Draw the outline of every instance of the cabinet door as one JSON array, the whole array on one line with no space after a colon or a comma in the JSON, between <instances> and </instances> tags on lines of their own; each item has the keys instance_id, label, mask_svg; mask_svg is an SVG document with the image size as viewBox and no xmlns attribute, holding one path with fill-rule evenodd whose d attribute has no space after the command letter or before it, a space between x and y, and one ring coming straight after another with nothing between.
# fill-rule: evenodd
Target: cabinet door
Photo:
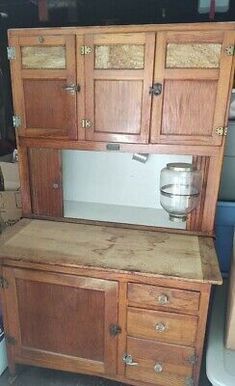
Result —
<instances>
[{"instance_id":1,"label":"cabinet door","mask_svg":"<svg viewBox=\"0 0 235 386\"><path fill-rule=\"evenodd\" d=\"M77 139L77 126L76 109L77 98L82 98L79 94L76 82L75 40L75 36L71 35L64 36L62 35L53 36L47 35L40 35L38 36L21 36L17 38L12 38L10 44L16 46L16 58L11 61L13 94L15 115L19 116L21 121L19 128L19 134L23 136L38 137L47 137Z\"/></svg>"},{"instance_id":2,"label":"cabinet door","mask_svg":"<svg viewBox=\"0 0 235 386\"><path fill-rule=\"evenodd\" d=\"M230 77L233 57L228 55L227 48L234 43L234 32L207 32L159 32L156 45L155 68L154 83L162 86L162 93L153 97L151 136L151 143L173 143L207 145L221 145L223 136L218 135L217 128L226 126L226 112L229 95Z\"/></svg>"},{"instance_id":3,"label":"cabinet door","mask_svg":"<svg viewBox=\"0 0 235 386\"><path fill-rule=\"evenodd\" d=\"M22 362L46 366L65 370L107 374L115 374L116 368L117 337L110 335L110 326L117 323L118 283L113 281L68 275L9 268L3 268L3 274L8 282L8 287L4 292L4 303L10 311L6 316L7 333L16 339L14 349L13 358Z\"/></svg>"},{"instance_id":4,"label":"cabinet door","mask_svg":"<svg viewBox=\"0 0 235 386\"><path fill-rule=\"evenodd\" d=\"M149 94L149 88L152 83L155 33L130 33L128 34L97 34L85 36L85 46L90 52L85 57L85 73L86 91L85 114L86 123L83 122L84 130L81 135L87 140L114 142L147 143L149 139L151 97Z\"/></svg>"},{"instance_id":5,"label":"cabinet door","mask_svg":"<svg viewBox=\"0 0 235 386\"><path fill-rule=\"evenodd\" d=\"M43 148L32 148L28 150L29 176L29 182L31 195L32 209L33 214L44 216L63 217L63 198L61 154L60 150Z\"/></svg>"}]
</instances>

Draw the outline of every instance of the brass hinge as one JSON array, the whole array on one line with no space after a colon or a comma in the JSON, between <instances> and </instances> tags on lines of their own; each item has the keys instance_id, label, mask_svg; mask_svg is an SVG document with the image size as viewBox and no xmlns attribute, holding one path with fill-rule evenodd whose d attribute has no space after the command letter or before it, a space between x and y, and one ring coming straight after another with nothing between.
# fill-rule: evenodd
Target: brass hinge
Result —
<instances>
[{"instance_id":1,"label":"brass hinge","mask_svg":"<svg viewBox=\"0 0 235 386\"><path fill-rule=\"evenodd\" d=\"M6 279L2 276L0 276L0 288L5 289L7 289L9 287L9 283L8 283L7 279Z\"/></svg>"},{"instance_id":2,"label":"brass hinge","mask_svg":"<svg viewBox=\"0 0 235 386\"><path fill-rule=\"evenodd\" d=\"M228 131L228 127L219 127L215 129L215 133L219 136L226 136Z\"/></svg>"},{"instance_id":3,"label":"brass hinge","mask_svg":"<svg viewBox=\"0 0 235 386\"><path fill-rule=\"evenodd\" d=\"M7 344L12 345L16 345L17 341L14 337L9 335L5 335L5 339Z\"/></svg>"},{"instance_id":4,"label":"brass hinge","mask_svg":"<svg viewBox=\"0 0 235 386\"><path fill-rule=\"evenodd\" d=\"M84 45L83 44L80 48L80 54L83 55L87 55L91 53L92 51L92 47Z\"/></svg>"},{"instance_id":5,"label":"brass hinge","mask_svg":"<svg viewBox=\"0 0 235 386\"><path fill-rule=\"evenodd\" d=\"M7 56L9 60L17 59L16 58L16 51L15 47L12 47L8 46L7 49Z\"/></svg>"},{"instance_id":6,"label":"brass hinge","mask_svg":"<svg viewBox=\"0 0 235 386\"><path fill-rule=\"evenodd\" d=\"M235 49L234 45L231 45L225 48L225 54L228 56L233 56L235 53Z\"/></svg>"},{"instance_id":7,"label":"brass hinge","mask_svg":"<svg viewBox=\"0 0 235 386\"><path fill-rule=\"evenodd\" d=\"M82 118L81 123L82 128L86 128L86 129L91 127L92 125L91 121L87 119L83 119Z\"/></svg>"},{"instance_id":8,"label":"brass hinge","mask_svg":"<svg viewBox=\"0 0 235 386\"><path fill-rule=\"evenodd\" d=\"M19 128L21 125L21 118L19 116L15 115L14 115L12 119L13 121L13 125L15 128Z\"/></svg>"}]
</instances>

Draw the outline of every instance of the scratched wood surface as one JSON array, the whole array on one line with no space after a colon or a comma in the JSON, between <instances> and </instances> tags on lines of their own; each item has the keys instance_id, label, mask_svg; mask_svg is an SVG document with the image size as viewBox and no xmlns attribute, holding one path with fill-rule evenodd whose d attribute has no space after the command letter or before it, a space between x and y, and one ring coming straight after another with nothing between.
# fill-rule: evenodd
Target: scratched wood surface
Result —
<instances>
[{"instance_id":1,"label":"scratched wood surface","mask_svg":"<svg viewBox=\"0 0 235 386\"><path fill-rule=\"evenodd\" d=\"M141 272L147 274L165 275L174 278L219 284L222 282L212 238L187 235L174 234L99 226L40 220L23 219L14 226L4 231L0 240L0 258L19 260L29 262L61 265L66 266L83 266L110 269L121 271Z\"/></svg>"}]
</instances>

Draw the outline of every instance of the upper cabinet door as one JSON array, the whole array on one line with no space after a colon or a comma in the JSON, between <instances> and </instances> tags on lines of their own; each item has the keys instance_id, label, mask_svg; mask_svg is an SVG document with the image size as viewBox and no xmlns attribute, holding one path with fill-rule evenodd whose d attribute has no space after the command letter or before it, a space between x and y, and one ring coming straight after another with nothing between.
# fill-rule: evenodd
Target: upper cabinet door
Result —
<instances>
[{"instance_id":1,"label":"upper cabinet door","mask_svg":"<svg viewBox=\"0 0 235 386\"><path fill-rule=\"evenodd\" d=\"M137 33L115 34L107 33L105 34L91 34L85 35L85 49L88 53L85 56L85 78L86 88L85 117L81 124L83 128L80 135L83 139L95 141L142 143L147 143L149 139L151 97L149 94L149 88L152 83L155 37L155 33Z\"/></svg>"},{"instance_id":2,"label":"upper cabinet door","mask_svg":"<svg viewBox=\"0 0 235 386\"><path fill-rule=\"evenodd\" d=\"M154 84L156 88L161 89L160 95L153 95L151 134L151 143L162 143L198 145L220 145L222 141L219 128L226 126L226 112L229 95L229 85L233 57L227 53L228 46L234 45L234 32L230 31L205 32L159 32L157 36L155 60Z\"/></svg>"},{"instance_id":3,"label":"upper cabinet door","mask_svg":"<svg viewBox=\"0 0 235 386\"><path fill-rule=\"evenodd\" d=\"M19 128L19 134L23 136L38 137L47 137L71 139L77 139L77 96L79 93L79 86L76 81L75 39L75 35L60 35L54 36L41 34L37 36L25 36L13 37L10 42L11 45L16 47L16 58L11 62L14 104L15 115L19 115L21 122Z\"/></svg>"}]
</instances>

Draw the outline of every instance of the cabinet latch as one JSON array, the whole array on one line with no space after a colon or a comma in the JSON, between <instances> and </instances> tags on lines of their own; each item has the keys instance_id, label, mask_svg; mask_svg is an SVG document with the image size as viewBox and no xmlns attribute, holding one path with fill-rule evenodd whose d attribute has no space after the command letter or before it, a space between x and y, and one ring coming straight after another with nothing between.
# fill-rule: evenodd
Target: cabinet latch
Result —
<instances>
[{"instance_id":1,"label":"cabinet latch","mask_svg":"<svg viewBox=\"0 0 235 386\"><path fill-rule=\"evenodd\" d=\"M91 128L92 124L90 120L86 119L82 119L81 122L82 129L83 128L87 128L85 129L90 128Z\"/></svg>"},{"instance_id":2,"label":"cabinet latch","mask_svg":"<svg viewBox=\"0 0 235 386\"><path fill-rule=\"evenodd\" d=\"M228 127L219 127L215 129L215 133L219 136L226 136L228 131Z\"/></svg>"},{"instance_id":3,"label":"cabinet latch","mask_svg":"<svg viewBox=\"0 0 235 386\"><path fill-rule=\"evenodd\" d=\"M132 355L125 353L122 357L122 361L125 365L132 366L137 366L140 364L138 363L133 361L133 359Z\"/></svg>"},{"instance_id":4,"label":"cabinet latch","mask_svg":"<svg viewBox=\"0 0 235 386\"><path fill-rule=\"evenodd\" d=\"M122 330L120 326L117 324L111 324L110 327L110 335L112 336L116 336L120 334Z\"/></svg>"},{"instance_id":5,"label":"cabinet latch","mask_svg":"<svg viewBox=\"0 0 235 386\"><path fill-rule=\"evenodd\" d=\"M9 47L11 46L7 47L7 54L8 60L11 60L16 59L16 51L15 47Z\"/></svg>"},{"instance_id":6,"label":"cabinet latch","mask_svg":"<svg viewBox=\"0 0 235 386\"><path fill-rule=\"evenodd\" d=\"M7 344L12 345L16 345L17 341L15 337L14 339L14 337L9 335L5 335L5 339Z\"/></svg>"},{"instance_id":7,"label":"cabinet latch","mask_svg":"<svg viewBox=\"0 0 235 386\"><path fill-rule=\"evenodd\" d=\"M19 116L15 115L14 115L12 119L13 121L13 127L18 128L21 126L21 118Z\"/></svg>"},{"instance_id":8,"label":"cabinet latch","mask_svg":"<svg viewBox=\"0 0 235 386\"><path fill-rule=\"evenodd\" d=\"M235 49L234 45L231 45L225 48L225 54L228 56L233 56L235 53Z\"/></svg>"},{"instance_id":9,"label":"cabinet latch","mask_svg":"<svg viewBox=\"0 0 235 386\"><path fill-rule=\"evenodd\" d=\"M92 47L84 45L83 44L80 48L80 54L83 55L87 55L91 53L92 51Z\"/></svg>"},{"instance_id":10,"label":"cabinet latch","mask_svg":"<svg viewBox=\"0 0 235 386\"><path fill-rule=\"evenodd\" d=\"M8 283L7 279L5 279L2 275L0 278L0 288L5 289L7 289L9 287L9 283Z\"/></svg>"}]
</instances>

